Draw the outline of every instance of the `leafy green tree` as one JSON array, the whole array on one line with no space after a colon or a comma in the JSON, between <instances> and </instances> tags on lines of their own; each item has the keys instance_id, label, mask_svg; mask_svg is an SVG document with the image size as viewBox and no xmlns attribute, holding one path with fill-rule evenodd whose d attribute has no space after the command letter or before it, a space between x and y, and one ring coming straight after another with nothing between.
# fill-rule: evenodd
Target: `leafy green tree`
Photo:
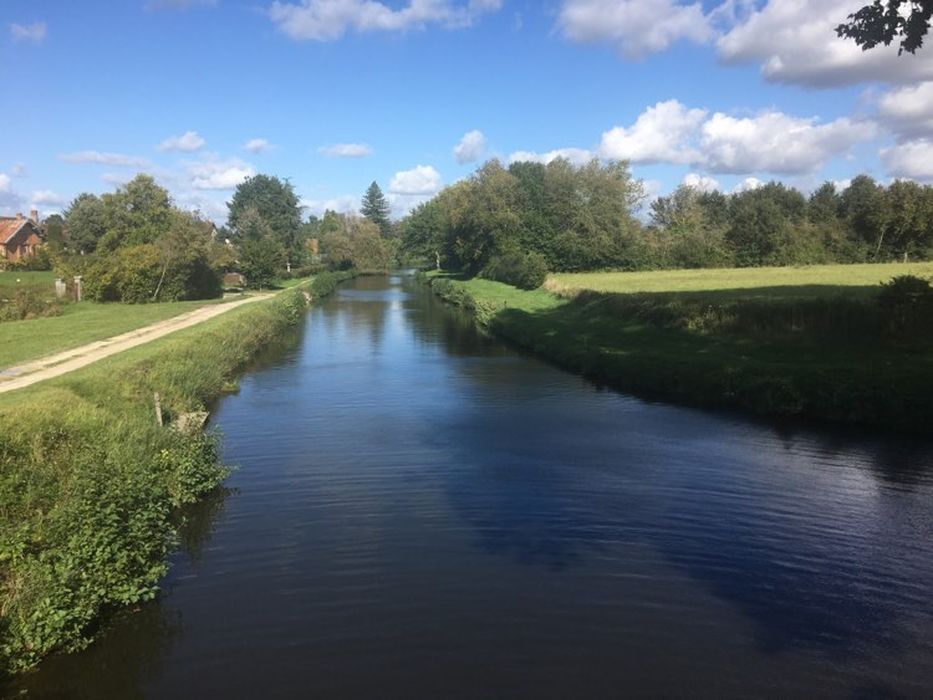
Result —
<instances>
[{"instance_id":1,"label":"leafy green tree","mask_svg":"<svg viewBox=\"0 0 933 700\"><path fill-rule=\"evenodd\" d=\"M669 196L657 198L651 205L651 220L660 233L655 243L653 267L697 268L728 265L731 261L731 257L724 239L725 226L715 225L708 220L707 209L702 200L703 193L693 187L682 185Z\"/></svg>"},{"instance_id":2,"label":"leafy green tree","mask_svg":"<svg viewBox=\"0 0 933 700\"><path fill-rule=\"evenodd\" d=\"M852 39L866 51L880 44L888 46L896 39L900 38L899 55L906 51L912 54L922 47L924 38L928 32L933 11L933 0L875 0L870 4L865 6L849 16L848 21L837 26L836 31L838 36Z\"/></svg>"},{"instance_id":3,"label":"leafy green tree","mask_svg":"<svg viewBox=\"0 0 933 700\"><path fill-rule=\"evenodd\" d=\"M89 254L95 251L100 240L107 231L107 217L103 201L95 195L88 193L84 193L77 196L64 212L69 250L78 254Z\"/></svg>"},{"instance_id":4,"label":"leafy green tree","mask_svg":"<svg viewBox=\"0 0 933 700\"><path fill-rule=\"evenodd\" d=\"M123 245L138 245L155 242L159 237L167 233L171 225L172 205L168 191L157 184L151 175L141 174L112 193L102 195L107 233L99 240L98 247L106 251L111 251Z\"/></svg>"},{"instance_id":5,"label":"leafy green tree","mask_svg":"<svg viewBox=\"0 0 933 700\"><path fill-rule=\"evenodd\" d=\"M378 184L374 181L367 189L362 199L360 211L364 217L378 226L383 236L391 235L390 206Z\"/></svg>"},{"instance_id":6,"label":"leafy green tree","mask_svg":"<svg viewBox=\"0 0 933 700\"><path fill-rule=\"evenodd\" d=\"M322 251L332 269L348 269L353 268L363 271L383 271L387 269L391 260L391 252L377 225L368 219L359 217L344 217L344 225L341 229L332 231L323 236L321 241Z\"/></svg>"},{"instance_id":7,"label":"leafy green tree","mask_svg":"<svg viewBox=\"0 0 933 700\"><path fill-rule=\"evenodd\" d=\"M57 253L64 249L65 241L65 221L62 215L58 214L53 214L45 219L42 224L42 229L44 238L50 249Z\"/></svg>"},{"instance_id":8,"label":"leafy green tree","mask_svg":"<svg viewBox=\"0 0 933 700\"><path fill-rule=\"evenodd\" d=\"M933 218L932 201L924 187L912 181L904 180L896 180L887 188L887 198L890 209L887 228L887 247L893 257L902 258L906 261L912 256L925 254L931 243L931 222Z\"/></svg>"},{"instance_id":9,"label":"leafy green tree","mask_svg":"<svg viewBox=\"0 0 933 700\"><path fill-rule=\"evenodd\" d=\"M237 187L228 206L228 225L237 235L241 236L241 220L248 209L254 209L268 226L275 238L286 251L288 263L297 264L304 255L304 247L301 235L301 211L298 198L291 184L276 177L261 174L249 178Z\"/></svg>"},{"instance_id":10,"label":"leafy green tree","mask_svg":"<svg viewBox=\"0 0 933 700\"><path fill-rule=\"evenodd\" d=\"M239 268L246 278L248 288L262 289L270 286L285 263L286 252L277 239L272 235L266 235L259 238L246 238L240 241L238 248Z\"/></svg>"},{"instance_id":11,"label":"leafy green tree","mask_svg":"<svg viewBox=\"0 0 933 700\"><path fill-rule=\"evenodd\" d=\"M891 213L885 189L868 175L860 175L855 177L841 195L841 203L840 212L848 229L848 236L866 249L866 256L877 258L884 243L884 239Z\"/></svg>"}]
</instances>

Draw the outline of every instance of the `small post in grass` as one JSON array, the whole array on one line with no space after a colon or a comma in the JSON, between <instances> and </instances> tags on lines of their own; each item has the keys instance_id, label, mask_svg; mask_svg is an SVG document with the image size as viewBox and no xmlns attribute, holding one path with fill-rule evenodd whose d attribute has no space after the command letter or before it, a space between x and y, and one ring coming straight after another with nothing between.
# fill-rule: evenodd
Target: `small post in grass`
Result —
<instances>
[{"instance_id":1,"label":"small post in grass","mask_svg":"<svg viewBox=\"0 0 933 700\"><path fill-rule=\"evenodd\" d=\"M154 401L157 423L161 428L164 424L163 419L161 403L161 398L159 393L155 391L154 396Z\"/></svg>"}]
</instances>

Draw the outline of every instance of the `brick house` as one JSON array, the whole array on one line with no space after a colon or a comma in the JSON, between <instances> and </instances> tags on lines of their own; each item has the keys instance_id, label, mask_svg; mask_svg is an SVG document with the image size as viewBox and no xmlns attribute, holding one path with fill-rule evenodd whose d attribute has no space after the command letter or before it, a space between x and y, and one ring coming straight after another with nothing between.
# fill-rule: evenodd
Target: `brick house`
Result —
<instances>
[{"instance_id":1,"label":"brick house","mask_svg":"<svg viewBox=\"0 0 933 700\"><path fill-rule=\"evenodd\" d=\"M16 217L0 217L0 258L13 262L34 256L43 242L38 221L38 212L34 209L28 219L19 213Z\"/></svg>"}]
</instances>

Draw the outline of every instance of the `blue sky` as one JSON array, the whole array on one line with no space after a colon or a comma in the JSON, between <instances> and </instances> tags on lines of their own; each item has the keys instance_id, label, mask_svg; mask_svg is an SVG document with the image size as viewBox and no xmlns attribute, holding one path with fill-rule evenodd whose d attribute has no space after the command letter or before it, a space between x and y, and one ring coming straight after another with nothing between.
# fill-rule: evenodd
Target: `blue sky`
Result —
<instances>
[{"instance_id":1,"label":"blue sky","mask_svg":"<svg viewBox=\"0 0 933 700\"><path fill-rule=\"evenodd\" d=\"M258 171L289 178L310 211L353 208L370 181L380 182L399 214L470 172L486 158L626 158L651 194L668 192L682 182L730 190L778 177L807 191L824 180L843 181L862 171L886 181L896 177L933 181L933 53L897 58L894 49L864 53L833 35L832 27L861 4L859 0L678 2L674 0L138 0L69 3L48 0L6 0L0 7L0 214L37 207L47 215L82 191L107 192L141 171L153 173L182 206L196 208L220 222L235 183Z\"/></svg>"}]
</instances>

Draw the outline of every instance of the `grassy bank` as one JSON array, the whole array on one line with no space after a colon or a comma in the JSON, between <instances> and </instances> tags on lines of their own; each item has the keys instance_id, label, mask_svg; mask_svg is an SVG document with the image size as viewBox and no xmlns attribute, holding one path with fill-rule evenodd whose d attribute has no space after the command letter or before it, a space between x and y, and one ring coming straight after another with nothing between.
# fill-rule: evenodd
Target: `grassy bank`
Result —
<instances>
[{"instance_id":1,"label":"grassy bank","mask_svg":"<svg viewBox=\"0 0 933 700\"><path fill-rule=\"evenodd\" d=\"M0 669L9 672L26 668L53 650L74 650L88 643L102 614L111 608L152 598L166 569L165 558L173 541L176 509L216 487L227 471L218 465L215 438L197 431L185 432L156 424L152 395L158 391L167 423L186 412L200 411L235 384L236 377L260 350L300 320L306 305L304 291L317 298L332 291L340 277L324 273L300 288L283 292L270 301L248 305L200 325L92 365L84 370L0 397Z\"/></svg>"},{"instance_id":2,"label":"grassy bank","mask_svg":"<svg viewBox=\"0 0 933 700\"><path fill-rule=\"evenodd\" d=\"M652 273L655 292L623 293L572 291L559 295L542 289L526 292L486 280L432 279L432 289L446 300L472 310L478 321L495 333L576 372L633 394L706 406L737 407L761 414L802 416L815 419L917 432L928 431L933 414L933 338L925 318L917 320L916 326L891 327L889 315L879 304L880 285L821 285L818 294L807 288L813 283L805 270L793 285L789 276L781 286L771 282L721 289L717 278L744 271L710 271L691 275L709 275L684 291L681 273ZM643 290L645 277L628 282L622 275L567 276L594 287L615 288L624 283ZM833 273L847 278L850 268L841 266ZM662 274L671 274L665 290Z\"/></svg>"}]
</instances>

